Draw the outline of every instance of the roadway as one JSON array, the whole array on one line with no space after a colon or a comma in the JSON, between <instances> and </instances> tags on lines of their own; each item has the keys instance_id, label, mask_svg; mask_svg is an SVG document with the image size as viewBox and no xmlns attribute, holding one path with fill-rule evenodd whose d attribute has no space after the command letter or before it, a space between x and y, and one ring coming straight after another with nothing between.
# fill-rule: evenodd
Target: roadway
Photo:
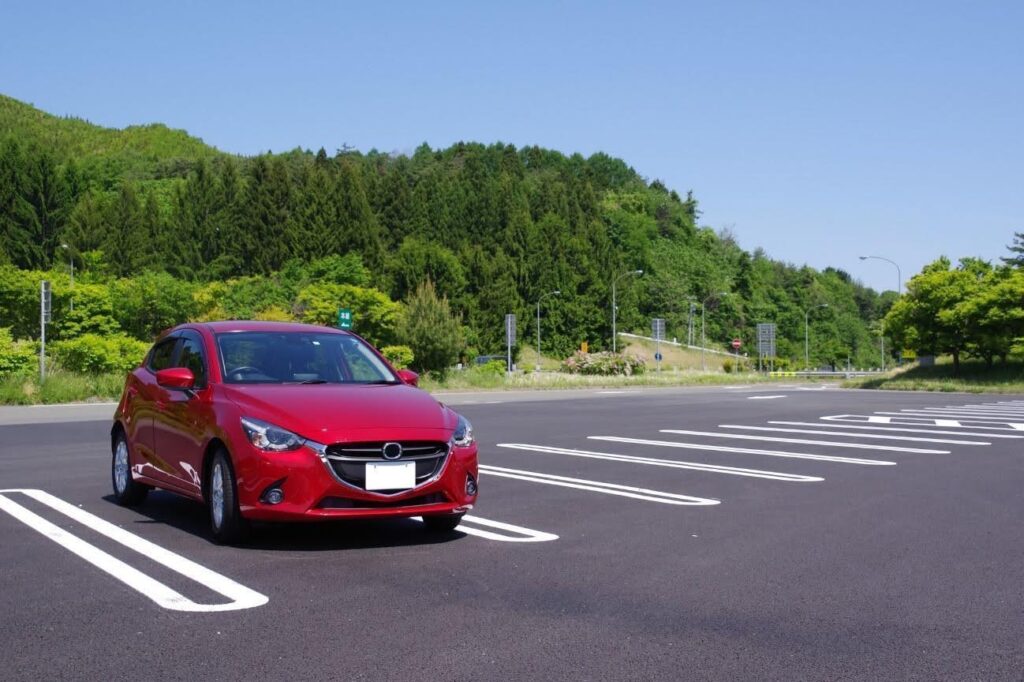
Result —
<instances>
[{"instance_id":1,"label":"roadway","mask_svg":"<svg viewBox=\"0 0 1024 682\"><path fill-rule=\"evenodd\" d=\"M797 385L516 394L462 394L445 398L473 421L481 447L481 499L464 531L429 537L415 520L346 524L262 527L248 546L225 549L210 542L203 508L165 493L153 493L139 509L118 508L109 498L109 406L0 412L0 489L45 491L0 493L0 631L5 679L582 679L790 680L799 679L940 679L1021 680L1024 667L1024 396L976 396L854 391Z\"/></svg>"}]
</instances>

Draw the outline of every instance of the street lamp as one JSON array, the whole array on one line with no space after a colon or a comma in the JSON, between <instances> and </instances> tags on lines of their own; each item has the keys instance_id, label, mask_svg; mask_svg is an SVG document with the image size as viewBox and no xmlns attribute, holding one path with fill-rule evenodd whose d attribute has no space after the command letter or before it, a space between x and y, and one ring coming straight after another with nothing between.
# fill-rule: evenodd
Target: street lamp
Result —
<instances>
[{"instance_id":1,"label":"street lamp","mask_svg":"<svg viewBox=\"0 0 1024 682\"><path fill-rule=\"evenodd\" d=\"M70 309L72 312L74 308L73 292L74 286L74 265L72 252L68 244L62 242L61 248L68 251L70 266L70 286L71 290Z\"/></svg>"},{"instance_id":2,"label":"street lamp","mask_svg":"<svg viewBox=\"0 0 1024 682\"><path fill-rule=\"evenodd\" d=\"M617 306L616 289L617 281L627 276L636 275L638 276L644 274L642 269L630 271L621 274L613 279L612 286L612 313L613 339L613 352L617 352L617 329L616 324Z\"/></svg>"},{"instance_id":3,"label":"street lamp","mask_svg":"<svg viewBox=\"0 0 1024 682\"><path fill-rule=\"evenodd\" d=\"M809 370L809 312L816 309L829 307L829 304L820 304L805 310L805 370Z\"/></svg>"},{"instance_id":4,"label":"street lamp","mask_svg":"<svg viewBox=\"0 0 1024 682\"><path fill-rule=\"evenodd\" d=\"M706 302L718 297L723 297L729 295L729 292L718 292L720 293L710 295L701 302L701 361L702 371L705 371L705 348L706 344L705 335L705 308Z\"/></svg>"},{"instance_id":5,"label":"street lamp","mask_svg":"<svg viewBox=\"0 0 1024 682\"><path fill-rule=\"evenodd\" d=\"M896 268L898 277L898 295L902 295L902 277L899 265L895 262L887 258L879 256L859 256L859 259L863 261L869 259L875 259L884 261L890 263Z\"/></svg>"},{"instance_id":6,"label":"street lamp","mask_svg":"<svg viewBox=\"0 0 1024 682\"><path fill-rule=\"evenodd\" d=\"M898 295L902 296L902 277L899 265L895 262L887 258L879 256L859 256L859 260L875 259L882 260L891 264L896 268L898 277ZM884 318L882 318L880 332L880 347L882 370L885 371L884 338Z\"/></svg>"},{"instance_id":7,"label":"street lamp","mask_svg":"<svg viewBox=\"0 0 1024 682\"><path fill-rule=\"evenodd\" d=\"M562 294L560 290L555 290L541 295L537 302L537 353L538 353L536 366L536 370L540 372L541 364L541 342L540 319L540 312L541 300L549 296Z\"/></svg>"}]
</instances>

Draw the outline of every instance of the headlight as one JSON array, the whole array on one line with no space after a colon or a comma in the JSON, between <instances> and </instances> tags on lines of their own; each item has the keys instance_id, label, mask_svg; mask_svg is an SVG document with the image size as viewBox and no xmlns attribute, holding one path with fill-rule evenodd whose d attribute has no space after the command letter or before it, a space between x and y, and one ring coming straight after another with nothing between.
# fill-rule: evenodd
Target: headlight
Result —
<instances>
[{"instance_id":1,"label":"headlight","mask_svg":"<svg viewBox=\"0 0 1024 682\"><path fill-rule=\"evenodd\" d=\"M453 441L456 446L465 447L470 445L474 442L474 437L472 425L466 418L459 415L457 426L453 435Z\"/></svg>"},{"instance_id":2,"label":"headlight","mask_svg":"<svg viewBox=\"0 0 1024 682\"><path fill-rule=\"evenodd\" d=\"M241 423L250 443L258 449L269 452L281 452L294 450L303 445L304 439L291 432L264 421L248 417L242 417Z\"/></svg>"}]
</instances>

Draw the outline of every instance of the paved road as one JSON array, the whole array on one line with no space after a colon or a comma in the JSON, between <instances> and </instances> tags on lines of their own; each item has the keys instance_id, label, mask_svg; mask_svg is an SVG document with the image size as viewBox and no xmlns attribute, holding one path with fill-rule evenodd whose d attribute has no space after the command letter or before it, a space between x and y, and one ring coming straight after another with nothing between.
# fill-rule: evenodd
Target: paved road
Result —
<instances>
[{"instance_id":1,"label":"paved road","mask_svg":"<svg viewBox=\"0 0 1024 682\"><path fill-rule=\"evenodd\" d=\"M263 605L212 613L166 609L11 515L11 504L0 511L0 638L5 679L606 679L779 680L812 679L1022 680L1024 672L1024 396L933 395L760 387L606 392L579 399L542 396L544 400L461 397L459 409L474 421L482 447L481 501L466 532L431 539L415 521L264 528L250 547L224 548L210 544L201 507L166 494L154 493L140 510L122 509L109 502L107 421L0 425L0 488L42 489L59 500L9 492L0 496L119 560L122 579L136 571L200 605L227 603L222 582L186 579L166 550L220 576ZM120 539L101 519L133 534Z\"/></svg>"}]
</instances>

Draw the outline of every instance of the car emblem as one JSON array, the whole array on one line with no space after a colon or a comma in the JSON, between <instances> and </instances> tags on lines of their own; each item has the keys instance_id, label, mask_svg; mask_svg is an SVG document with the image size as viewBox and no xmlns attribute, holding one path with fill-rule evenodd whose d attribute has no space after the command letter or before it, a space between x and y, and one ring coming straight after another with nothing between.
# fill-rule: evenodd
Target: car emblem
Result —
<instances>
[{"instance_id":1,"label":"car emblem","mask_svg":"<svg viewBox=\"0 0 1024 682\"><path fill-rule=\"evenodd\" d=\"M383 445L382 450L383 457L388 460L396 460L401 458L403 450L401 443L389 442Z\"/></svg>"}]
</instances>

